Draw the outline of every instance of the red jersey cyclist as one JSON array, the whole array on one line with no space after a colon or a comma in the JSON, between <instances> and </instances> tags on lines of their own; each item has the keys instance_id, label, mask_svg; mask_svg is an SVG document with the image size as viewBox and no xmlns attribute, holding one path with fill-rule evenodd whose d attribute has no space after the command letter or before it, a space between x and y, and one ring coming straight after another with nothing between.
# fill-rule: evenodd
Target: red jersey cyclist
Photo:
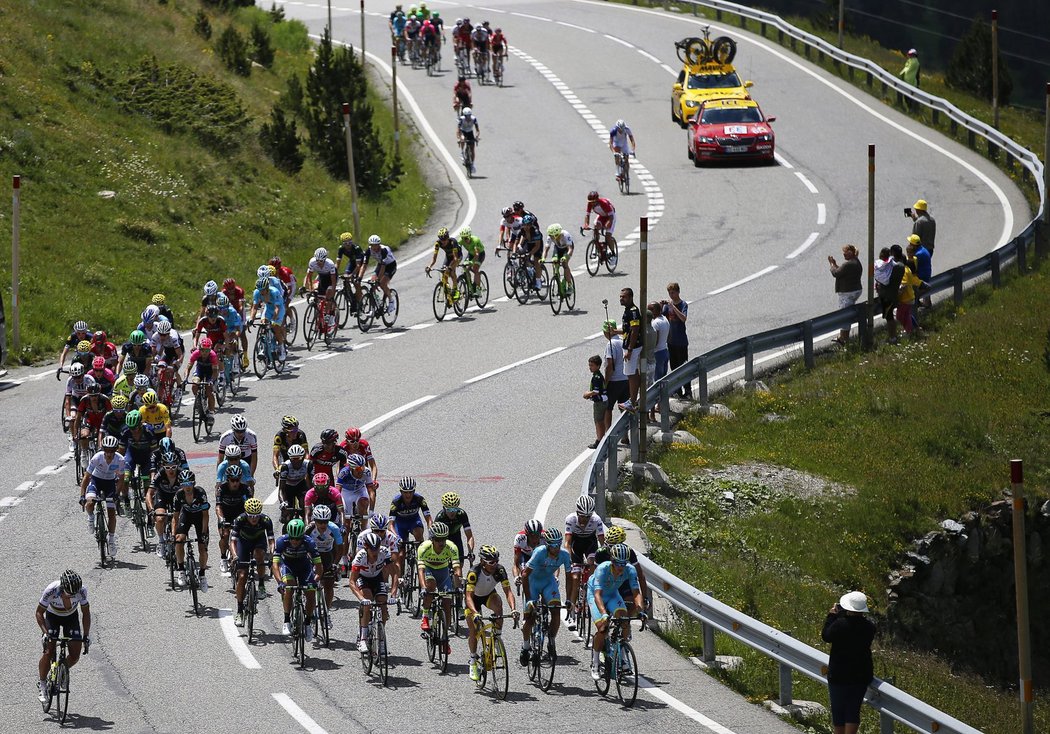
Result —
<instances>
[{"instance_id":1,"label":"red jersey cyclist","mask_svg":"<svg viewBox=\"0 0 1050 734\"><path fill-rule=\"evenodd\" d=\"M588 194L583 229L590 229L590 220L593 212L595 219L595 226L604 229L607 247L614 232L616 221L616 213L614 205L606 198L600 196L597 190L593 190Z\"/></svg>"},{"instance_id":2,"label":"red jersey cyclist","mask_svg":"<svg viewBox=\"0 0 1050 734\"><path fill-rule=\"evenodd\" d=\"M210 338L206 336L201 339L197 349L192 352L188 361L183 379L188 381L192 369L196 378L192 384L192 392L196 396L202 383L206 386L208 405L206 421L209 425L214 421L215 401L213 386L218 373L219 360Z\"/></svg>"}]
</instances>

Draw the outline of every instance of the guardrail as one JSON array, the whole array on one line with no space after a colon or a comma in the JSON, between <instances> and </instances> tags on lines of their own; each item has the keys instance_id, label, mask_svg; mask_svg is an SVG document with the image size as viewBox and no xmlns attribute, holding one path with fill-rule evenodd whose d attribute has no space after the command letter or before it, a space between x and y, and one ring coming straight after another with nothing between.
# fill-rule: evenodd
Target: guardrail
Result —
<instances>
[{"instance_id":1,"label":"guardrail","mask_svg":"<svg viewBox=\"0 0 1050 734\"><path fill-rule=\"evenodd\" d=\"M951 291L955 303L961 303L966 289L986 280L999 287L1004 267L1015 262L1021 276L1028 271L1029 247L1037 259L1045 256L1039 231L1041 218L1047 205L1043 165L1035 154L941 98L935 97L902 82L869 60L851 55L771 14L719 0L676 0L677 4L714 8L720 21L723 11L760 22L763 37L768 26L804 45L807 59L812 49L867 75L869 87L877 79L885 89L894 88L899 99L907 98L932 110L935 123L941 113L951 121L953 135L960 125L969 132L969 143L972 148L978 135L987 141L990 156L1001 149L1035 179L1039 195L1038 215L1011 241L979 258L934 276L930 282L930 295ZM760 361L770 361L800 347L806 367L814 367L816 342L830 332L859 325L862 339L868 337L867 305L863 303L796 323L742 337L691 359L646 389L647 403L660 405L660 430L666 434L670 431L670 395L697 380L699 402L706 406L712 385L717 388L741 367L714 375L712 371L741 362L744 380L755 378L756 355L782 349ZM792 702L792 670L826 684L828 655L712 598L643 556L641 562L653 590L703 625L703 655L706 662L715 660L714 631L719 630L777 661L780 669L779 703L786 705ZM977 730L877 678L869 688L865 702L879 713L881 734L892 734L895 721L923 734L979 734ZM632 414L622 413L599 443L582 481L581 494L595 496L597 513L607 519L606 495L619 481L619 455L616 447L625 435L631 435L631 459L637 462L639 442L638 422Z\"/></svg>"}]
</instances>

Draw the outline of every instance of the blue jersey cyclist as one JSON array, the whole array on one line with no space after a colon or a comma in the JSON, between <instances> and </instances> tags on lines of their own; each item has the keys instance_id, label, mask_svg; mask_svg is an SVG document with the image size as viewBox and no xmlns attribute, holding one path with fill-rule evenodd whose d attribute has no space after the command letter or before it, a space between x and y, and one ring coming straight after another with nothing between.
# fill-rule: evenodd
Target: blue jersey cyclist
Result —
<instances>
[{"instance_id":1,"label":"blue jersey cyclist","mask_svg":"<svg viewBox=\"0 0 1050 734\"><path fill-rule=\"evenodd\" d=\"M253 476L250 464L242 458L243 453L241 447L236 444L230 444L225 448L224 453L225 459L217 465L216 474L216 485L220 484L226 481L228 468L232 466L239 466L241 470L240 478L242 483L249 491L254 492L256 481Z\"/></svg>"},{"instance_id":2,"label":"blue jersey cyclist","mask_svg":"<svg viewBox=\"0 0 1050 734\"><path fill-rule=\"evenodd\" d=\"M286 533L276 540L272 566L274 577L283 580L284 621L282 627L282 634L291 635L290 615L293 596L293 587L306 587L306 611L303 634L306 642L313 640L313 631L310 622L314 613L316 580L321 564L321 558L314 541L305 536L305 524L302 519L296 518L287 523Z\"/></svg>"},{"instance_id":3,"label":"blue jersey cyclist","mask_svg":"<svg viewBox=\"0 0 1050 734\"><path fill-rule=\"evenodd\" d=\"M594 680L598 680L600 676L600 655L604 648L606 633L611 616L621 617L627 614L626 606L620 592L623 584L632 591L635 608L640 610L644 609L636 570L630 564L630 549L623 543L610 547L611 560L599 565L589 579L587 586L587 596L591 615L595 625L592 647L591 675ZM625 640L628 634L629 621L625 619L622 623ZM644 617L644 612L639 610L639 616Z\"/></svg>"},{"instance_id":4,"label":"blue jersey cyclist","mask_svg":"<svg viewBox=\"0 0 1050 734\"><path fill-rule=\"evenodd\" d=\"M423 541L423 522L425 521L428 528L432 525L432 519L428 504L422 496L416 492L416 481L413 477L405 476L399 481L399 494L393 501L390 508L390 525L402 542L402 549L398 554L398 565L401 575L405 572L404 563L406 555L404 549L404 543L411 535L413 540L417 545Z\"/></svg>"},{"instance_id":5,"label":"blue jersey cyclist","mask_svg":"<svg viewBox=\"0 0 1050 734\"><path fill-rule=\"evenodd\" d=\"M285 344L285 329L284 324L286 309L283 298L283 292L282 288L271 283L269 276L257 280L255 289L252 296L252 306L248 321L254 321L261 306L264 318L269 321L277 341L281 359L286 359Z\"/></svg>"},{"instance_id":6,"label":"blue jersey cyclist","mask_svg":"<svg viewBox=\"0 0 1050 734\"><path fill-rule=\"evenodd\" d=\"M567 577L571 570L571 560L569 552L562 547L563 533L556 528L548 528L543 534L543 544L533 552L522 573L526 601L525 618L522 626L523 638L523 645L519 660L522 665L527 665L531 654L541 655L548 654L552 660L556 658L555 640L560 624L560 612L561 601L557 571L563 568ZM535 615L535 605L540 598L551 610L548 633L548 649L545 653L541 650L531 651L531 633Z\"/></svg>"}]
</instances>

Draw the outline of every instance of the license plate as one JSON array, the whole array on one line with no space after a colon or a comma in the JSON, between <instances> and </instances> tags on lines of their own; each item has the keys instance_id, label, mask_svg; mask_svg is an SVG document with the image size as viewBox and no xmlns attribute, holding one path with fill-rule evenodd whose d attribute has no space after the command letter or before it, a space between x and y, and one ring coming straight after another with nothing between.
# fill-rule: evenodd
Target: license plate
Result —
<instances>
[{"instance_id":1,"label":"license plate","mask_svg":"<svg viewBox=\"0 0 1050 734\"><path fill-rule=\"evenodd\" d=\"M749 146L743 145L739 145L735 146L725 146L725 152L730 153L740 153L747 152Z\"/></svg>"}]
</instances>

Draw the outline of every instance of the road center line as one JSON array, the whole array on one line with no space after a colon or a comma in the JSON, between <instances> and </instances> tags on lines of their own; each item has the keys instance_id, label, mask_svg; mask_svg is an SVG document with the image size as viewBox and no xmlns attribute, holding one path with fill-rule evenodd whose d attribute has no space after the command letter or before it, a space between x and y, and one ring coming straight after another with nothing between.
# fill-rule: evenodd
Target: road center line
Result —
<instances>
[{"instance_id":1,"label":"road center line","mask_svg":"<svg viewBox=\"0 0 1050 734\"><path fill-rule=\"evenodd\" d=\"M817 204L817 208L818 212L817 217L817 224L822 225L826 223L826 204L822 202Z\"/></svg>"},{"instance_id":2,"label":"road center line","mask_svg":"<svg viewBox=\"0 0 1050 734\"><path fill-rule=\"evenodd\" d=\"M384 414L370 422L359 427L363 433L375 428L384 422L398 415L435 398L435 395L427 395L410 402Z\"/></svg>"},{"instance_id":3,"label":"road center line","mask_svg":"<svg viewBox=\"0 0 1050 734\"><path fill-rule=\"evenodd\" d=\"M326 730L319 725L300 707L285 693L271 693L272 697L276 700L278 704L308 732L311 734L328 734Z\"/></svg>"},{"instance_id":4,"label":"road center line","mask_svg":"<svg viewBox=\"0 0 1050 734\"><path fill-rule=\"evenodd\" d=\"M562 21L554 21L558 24L567 27L591 33L595 32L593 29L585 27Z\"/></svg>"},{"instance_id":5,"label":"road center line","mask_svg":"<svg viewBox=\"0 0 1050 734\"><path fill-rule=\"evenodd\" d=\"M819 193L818 190L809 180L803 173L799 171L795 171L795 176L799 178L800 180L813 195Z\"/></svg>"},{"instance_id":6,"label":"road center line","mask_svg":"<svg viewBox=\"0 0 1050 734\"><path fill-rule=\"evenodd\" d=\"M732 730L705 716L659 688L643 677L639 677L639 687L652 697L668 705L716 734L736 734Z\"/></svg>"},{"instance_id":7,"label":"road center line","mask_svg":"<svg viewBox=\"0 0 1050 734\"><path fill-rule=\"evenodd\" d=\"M505 366L464 381L464 384L472 384L512 369L557 353L566 349L568 347L558 347Z\"/></svg>"},{"instance_id":8,"label":"road center line","mask_svg":"<svg viewBox=\"0 0 1050 734\"><path fill-rule=\"evenodd\" d=\"M546 489L539 502L534 517L546 526L546 516L553 500L564 483L576 470L582 463L590 457L594 450L587 449L582 452L559 473Z\"/></svg>"},{"instance_id":9,"label":"road center line","mask_svg":"<svg viewBox=\"0 0 1050 734\"><path fill-rule=\"evenodd\" d=\"M548 18L519 12L511 11L510 14L520 17L541 21L547 22L551 22L552 19Z\"/></svg>"},{"instance_id":10,"label":"road center line","mask_svg":"<svg viewBox=\"0 0 1050 734\"><path fill-rule=\"evenodd\" d=\"M634 49L636 47L632 44L624 40L608 34L603 34L606 38L621 44L626 47Z\"/></svg>"},{"instance_id":11,"label":"road center line","mask_svg":"<svg viewBox=\"0 0 1050 734\"><path fill-rule=\"evenodd\" d=\"M771 265L758 272L715 290L709 292L707 295L716 295L756 279L776 269L779 266Z\"/></svg>"},{"instance_id":12,"label":"road center line","mask_svg":"<svg viewBox=\"0 0 1050 734\"><path fill-rule=\"evenodd\" d=\"M656 63L660 63L660 60L656 57L648 52L640 48L637 48L638 53L642 55L648 59Z\"/></svg>"},{"instance_id":13,"label":"road center line","mask_svg":"<svg viewBox=\"0 0 1050 734\"><path fill-rule=\"evenodd\" d=\"M819 236L820 232L812 232L806 239L803 244L786 256L786 259L793 259L800 255L814 243Z\"/></svg>"},{"instance_id":14,"label":"road center line","mask_svg":"<svg viewBox=\"0 0 1050 734\"><path fill-rule=\"evenodd\" d=\"M248 669L261 669L261 666L249 649L235 624L232 609L218 609L220 626L228 644L240 662Z\"/></svg>"}]
</instances>

